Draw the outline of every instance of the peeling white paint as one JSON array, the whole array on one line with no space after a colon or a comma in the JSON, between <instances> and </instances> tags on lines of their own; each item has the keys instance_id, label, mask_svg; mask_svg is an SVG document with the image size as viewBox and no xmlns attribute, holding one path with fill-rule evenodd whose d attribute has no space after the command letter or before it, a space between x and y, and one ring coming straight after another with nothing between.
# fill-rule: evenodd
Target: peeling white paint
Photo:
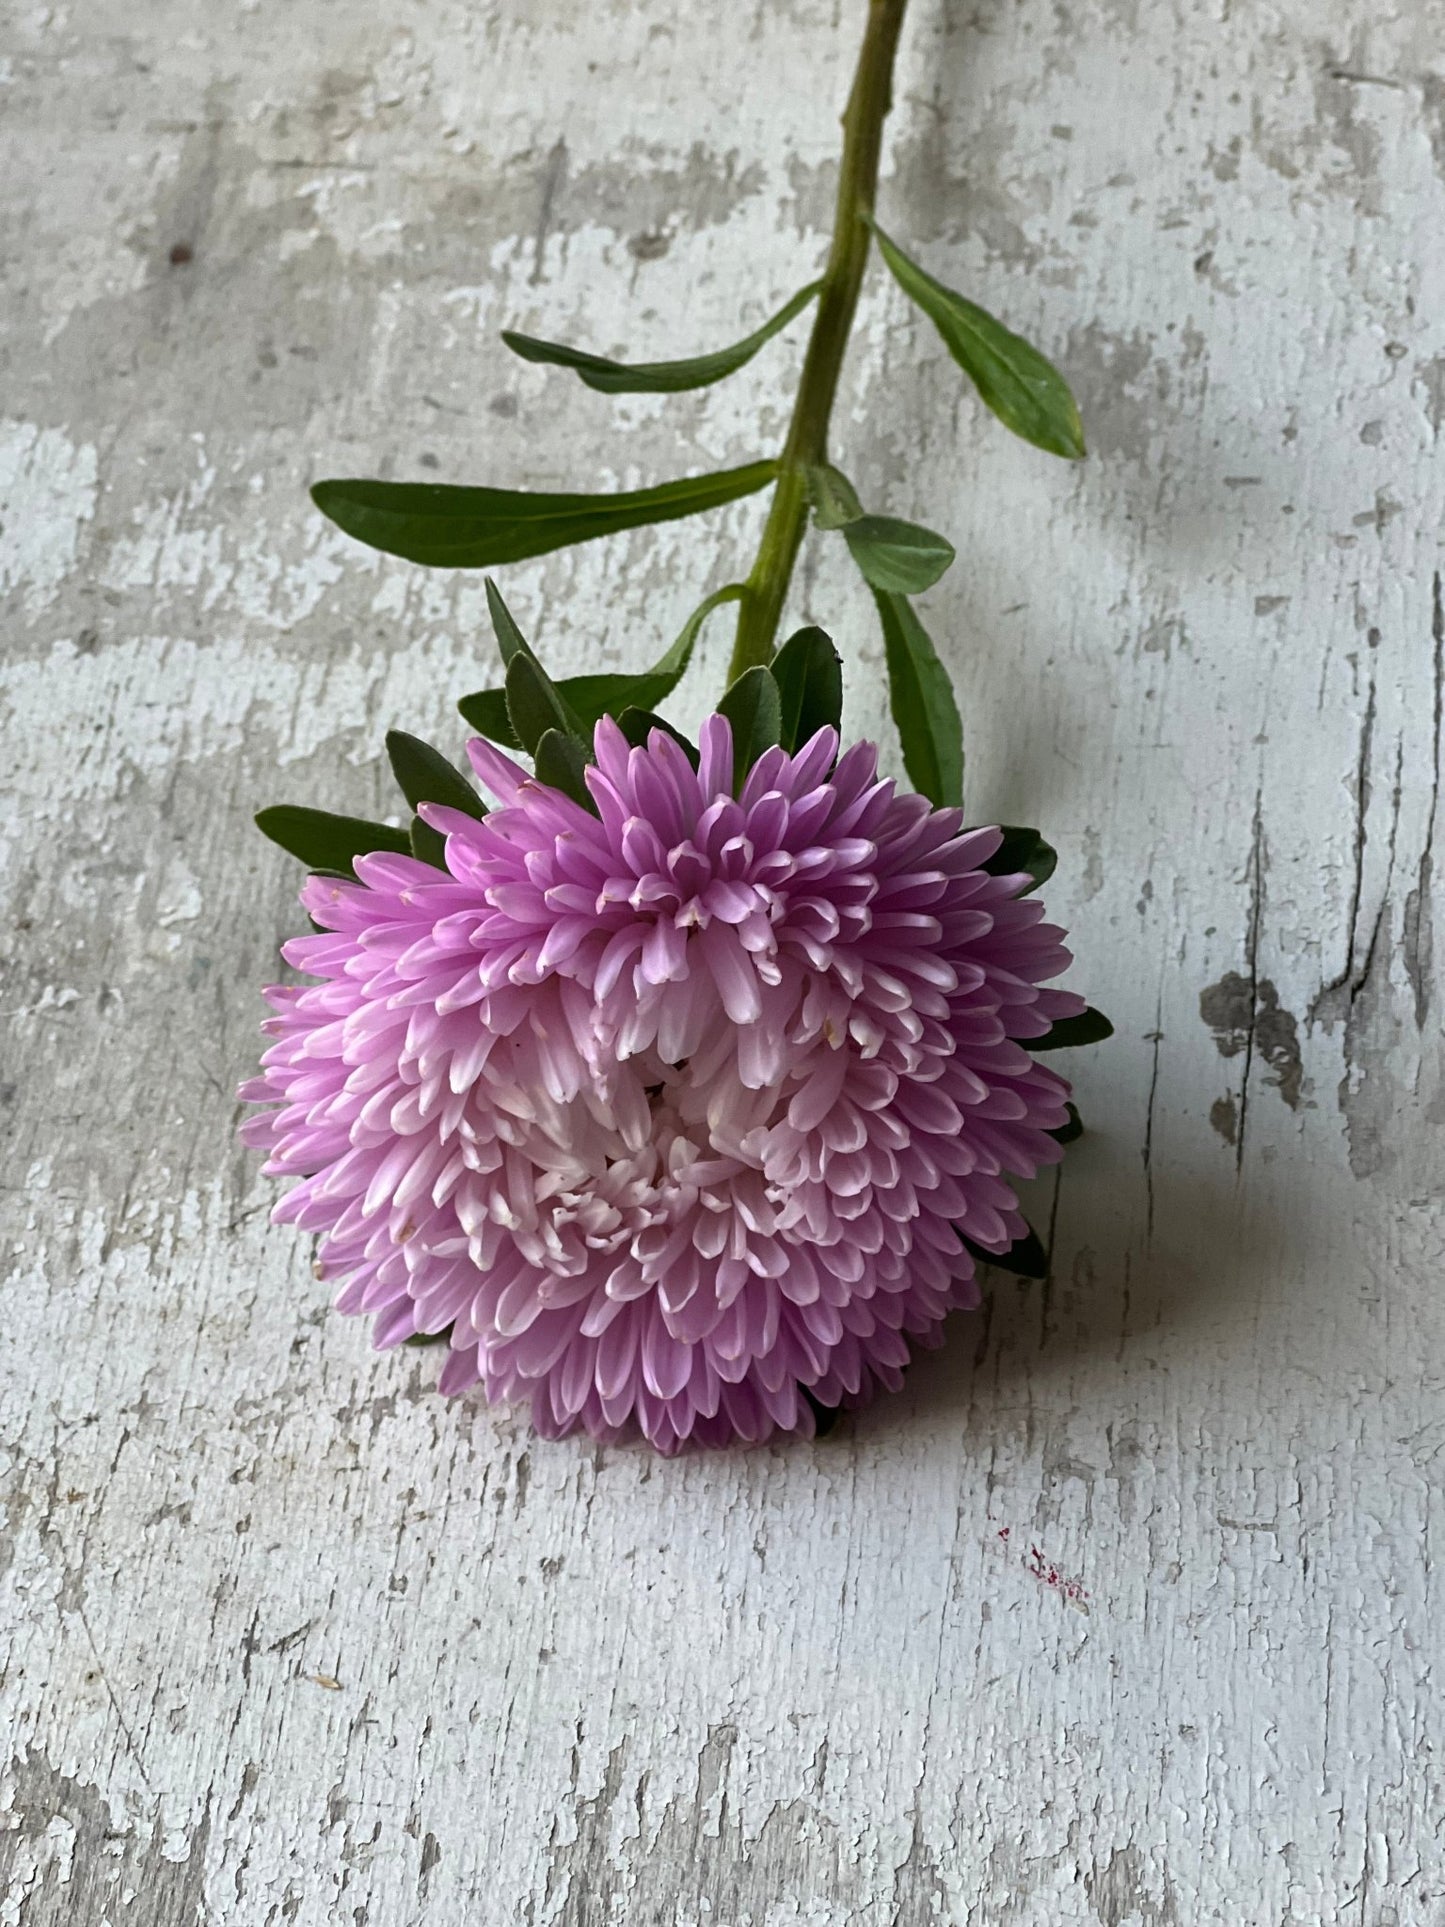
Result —
<instances>
[{"instance_id":1,"label":"peeling white paint","mask_svg":"<svg viewBox=\"0 0 1445 1927\"><path fill-rule=\"evenodd\" d=\"M1118 1037L1074 1065L1089 1134L1029 1202L1056 1255L1047 1286L1002 1278L896 1401L818 1446L681 1462L535 1441L517 1414L437 1401L426 1354L371 1356L361 1329L328 1316L302 1239L267 1226L273 1191L230 1135L296 877L249 822L272 799L392 811L376 752L391 723L460 748L453 698L497 674L480 581L367 556L314 516L304 488L327 472L601 488L744 461L776 445L802 335L790 331L735 380L693 397L612 401L503 354L500 325L640 355L734 340L817 268L860 0L669 16L654 3L377 11L247 0L220 31L190 12L96 4L17 17L0 150L0 220L9 216L6 429L0 439L0 1249L6 1256L0 1342L0 1927L146 1919L146 1927L514 1927L1433 1927L1445 1910L1445 1790L1438 1775L1442 1390L1440 794L1445 479L1436 448L1445 355L1445 131L1430 11L1289 0L1270 11L1105 3L1060 12L914 1L883 188L883 218L936 270L1038 338L1080 389L1093 455L1077 470L1008 441L886 279L869 282L838 417L838 457L876 506L947 530L961 560L923 605L960 688L975 814L1041 824L1062 854L1047 894ZM561 672L647 663L748 555L762 503L504 571L506 597ZM794 607L844 644L850 728L888 734L879 645L845 553L810 539ZM695 721L727 658L727 622L710 627L676 713Z\"/></svg>"},{"instance_id":2,"label":"peeling white paint","mask_svg":"<svg viewBox=\"0 0 1445 1927\"><path fill-rule=\"evenodd\" d=\"M0 420L0 593L19 591L21 607L28 616L37 615L55 601L78 556L83 527L94 516L97 490L97 450L89 443L74 443L59 431L20 421Z\"/></svg>"}]
</instances>

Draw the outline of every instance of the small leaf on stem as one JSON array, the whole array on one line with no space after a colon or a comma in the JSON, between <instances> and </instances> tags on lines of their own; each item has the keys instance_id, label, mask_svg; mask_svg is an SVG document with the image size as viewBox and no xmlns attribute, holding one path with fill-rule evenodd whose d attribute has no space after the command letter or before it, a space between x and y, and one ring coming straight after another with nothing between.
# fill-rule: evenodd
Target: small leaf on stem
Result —
<instances>
[{"instance_id":1,"label":"small leaf on stem","mask_svg":"<svg viewBox=\"0 0 1445 1927\"><path fill-rule=\"evenodd\" d=\"M594 724L604 714L616 716L624 707L652 708L673 692L689 665L696 642L709 615L724 603L740 599L744 592L742 584L728 584L710 594L688 618L676 641L651 669L637 674L599 674L567 678L559 686L570 706L585 723Z\"/></svg>"},{"instance_id":2,"label":"small leaf on stem","mask_svg":"<svg viewBox=\"0 0 1445 1927\"><path fill-rule=\"evenodd\" d=\"M940 534L896 518L869 514L847 522L840 529L860 571L873 589L900 594L918 594L934 584L951 565L956 553L952 544Z\"/></svg>"},{"instance_id":3,"label":"small leaf on stem","mask_svg":"<svg viewBox=\"0 0 1445 1927\"><path fill-rule=\"evenodd\" d=\"M354 875L353 862L357 856L379 852L411 854L410 839L405 831L369 821L300 806L279 805L261 810L254 818L262 833L312 870L337 875Z\"/></svg>"},{"instance_id":4,"label":"small leaf on stem","mask_svg":"<svg viewBox=\"0 0 1445 1927\"><path fill-rule=\"evenodd\" d=\"M1003 840L997 851L980 866L987 873L998 876L1026 873L1031 877L1031 884L1018 894L1025 896L1048 880L1057 867L1057 852L1032 827L1000 826Z\"/></svg>"},{"instance_id":5,"label":"small leaf on stem","mask_svg":"<svg viewBox=\"0 0 1445 1927\"><path fill-rule=\"evenodd\" d=\"M1070 459L1081 459L1086 451L1078 408L1064 378L1042 354L979 306L935 280L872 223L884 260L903 290L933 322L953 358L974 383L982 400L1012 432L1046 451Z\"/></svg>"},{"instance_id":6,"label":"small leaf on stem","mask_svg":"<svg viewBox=\"0 0 1445 1927\"><path fill-rule=\"evenodd\" d=\"M784 643L770 667L781 697L781 745L794 753L824 726L840 727L842 704L842 663L830 637L818 627L802 628Z\"/></svg>"},{"instance_id":7,"label":"small leaf on stem","mask_svg":"<svg viewBox=\"0 0 1445 1927\"><path fill-rule=\"evenodd\" d=\"M699 767L700 755L696 746L669 722L652 712L636 707L627 707L617 718L619 727L629 744L635 747L646 747L652 730L660 730L675 741L683 750L694 770Z\"/></svg>"},{"instance_id":8,"label":"small leaf on stem","mask_svg":"<svg viewBox=\"0 0 1445 1927\"><path fill-rule=\"evenodd\" d=\"M824 530L835 530L861 518L864 513L860 499L848 478L831 464L823 463L809 466L806 471L806 481L817 527Z\"/></svg>"},{"instance_id":9,"label":"small leaf on stem","mask_svg":"<svg viewBox=\"0 0 1445 1927\"><path fill-rule=\"evenodd\" d=\"M556 728L548 728L540 737L534 755L535 773L539 781L566 794L595 816L599 812L585 781L588 758L585 746L574 737Z\"/></svg>"},{"instance_id":10,"label":"small leaf on stem","mask_svg":"<svg viewBox=\"0 0 1445 1927\"><path fill-rule=\"evenodd\" d=\"M749 770L765 750L780 743L782 715L779 688L769 669L756 666L748 670L731 685L717 705L718 713L729 719L732 729L734 755L733 794L739 793Z\"/></svg>"},{"instance_id":11,"label":"small leaf on stem","mask_svg":"<svg viewBox=\"0 0 1445 1927\"><path fill-rule=\"evenodd\" d=\"M487 689L459 698L457 707L464 719L483 736L510 749L517 750L521 748L507 710L505 691L497 689Z\"/></svg>"},{"instance_id":12,"label":"small leaf on stem","mask_svg":"<svg viewBox=\"0 0 1445 1927\"><path fill-rule=\"evenodd\" d=\"M842 1416L842 1407L824 1405L806 1385L800 1383L799 1389L814 1419L814 1436L818 1441L827 1438L836 1428Z\"/></svg>"},{"instance_id":13,"label":"small leaf on stem","mask_svg":"<svg viewBox=\"0 0 1445 1927\"><path fill-rule=\"evenodd\" d=\"M485 807L464 775L442 754L420 739L398 730L387 733L386 747L394 775L408 803L414 810L422 802L441 804L481 819L486 813Z\"/></svg>"},{"instance_id":14,"label":"small leaf on stem","mask_svg":"<svg viewBox=\"0 0 1445 1927\"><path fill-rule=\"evenodd\" d=\"M543 735L551 728L581 740L582 732L577 720L544 670L531 656L517 655L509 664L506 680L506 704L513 731L520 746L533 755Z\"/></svg>"},{"instance_id":15,"label":"small leaf on stem","mask_svg":"<svg viewBox=\"0 0 1445 1927\"><path fill-rule=\"evenodd\" d=\"M511 613L493 579L487 576L484 582L489 615L504 667L517 654L534 654Z\"/></svg>"},{"instance_id":16,"label":"small leaf on stem","mask_svg":"<svg viewBox=\"0 0 1445 1927\"><path fill-rule=\"evenodd\" d=\"M978 1262L1031 1279L1042 1279L1048 1276L1049 1257L1036 1233L1031 1228L1004 1253L998 1253L987 1250L960 1233L961 1243Z\"/></svg>"},{"instance_id":17,"label":"small leaf on stem","mask_svg":"<svg viewBox=\"0 0 1445 1927\"><path fill-rule=\"evenodd\" d=\"M906 771L915 788L938 806L961 805L963 766L962 728L949 676L919 618L904 596L874 591L884 634L892 715L899 732Z\"/></svg>"},{"instance_id":18,"label":"small leaf on stem","mask_svg":"<svg viewBox=\"0 0 1445 1927\"><path fill-rule=\"evenodd\" d=\"M689 617L676 641L651 669L635 674L593 674L561 679L555 685L563 701L588 733L603 715L619 716L626 707L649 709L666 698L679 683L689 664L696 641L709 615L723 603L740 599L744 592L742 584L728 584L711 593ZM489 739L519 748L501 691L488 690L460 698L458 706L464 718Z\"/></svg>"},{"instance_id":19,"label":"small leaf on stem","mask_svg":"<svg viewBox=\"0 0 1445 1927\"><path fill-rule=\"evenodd\" d=\"M756 331L726 348L688 359L626 364L560 344L540 340L512 331L503 331L502 340L509 349L529 362L572 368L587 386L603 393L643 392L668 393L694 389L715 383L746 365L764 344L789 324L815 297L823 283L817 280L801 290Z\"/></svg>"},{"instance_id":20,"label":"small leaf on stem","mask_svg":"<svg viewBox=\"0 0 1445 1927\"><path fill-rule=\"evenodd\" d=\"M445 858L445 836L415 815L409 825L409 837L412 854L419 860L444 871L448 868Z\"/></svg>"},{"instance_id":21,"label":"small leaf on stem","mask_svg":"<svg viewBox=\"0 0 1445 1927\"><path fill-rule=\"evenodd\" d=\"M1079 1047L1104 1040L1113 1034L1113 1025L1100 1011L1090 1007L1078 1015L1057 1020L1043 1036L1026 1040L1025 1047L1030 1053L1036 1054L1057 1049Z\"/></svg>"}]
</instances>

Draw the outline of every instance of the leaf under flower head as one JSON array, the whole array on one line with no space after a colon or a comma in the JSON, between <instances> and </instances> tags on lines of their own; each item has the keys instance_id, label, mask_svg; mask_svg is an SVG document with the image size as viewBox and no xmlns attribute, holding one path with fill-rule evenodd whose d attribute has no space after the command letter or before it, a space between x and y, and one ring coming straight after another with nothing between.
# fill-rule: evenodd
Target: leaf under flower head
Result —
<instances>
[{"instance_id":1,"label":"leaf under flower head","mask_svg":"<svg viewBox=\"0 0 1445 1927\"><path fill-rule=\"evenodd\" d=\"M649 710L672 693L689 666L696 642L709 615L726 602L740 599L744 592L742 584L727 584L708 595L688 619L673 645L650 669L637 673L588 674L556 680L555 689L571 714L587 730L604 716L619 717L627 708ZM507 710L504 690L484 690L459 699L458 707L466 720L491 740L512 748L520 747ZM494 627L506 663L517 652L532 654L494 584L488 579L487 589Z\"/></svg>"}]
</instances>

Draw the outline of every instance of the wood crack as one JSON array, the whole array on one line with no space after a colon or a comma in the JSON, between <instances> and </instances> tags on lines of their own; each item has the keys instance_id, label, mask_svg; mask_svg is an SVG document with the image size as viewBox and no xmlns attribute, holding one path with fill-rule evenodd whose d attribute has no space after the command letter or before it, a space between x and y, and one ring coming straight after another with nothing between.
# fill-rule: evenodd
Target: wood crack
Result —
<instances>
[{"instance_id":1,"label":"wood crack","mask_svg":"<svg viewBox=\"0 0 1445 1927\"><path fill-rule=\"evenodd\" d=\"M1445 713L1445 591L1440 570L1433 575L1431 617L1433 689L1431 751L1431 783L1423 843L1417 865L1415 886L1406 900L1402 939L1403 962L1411 988L1417 1029L1424 1030L1428 1018L1433 975L1433 848L1440 801L1442 749L1442 717Z\"/></svg>"},{"instance_id":2,"label":"wood crack","mask_svg":"<svg viewBox=\"0 0 1445 1927\"><path fill-rule=\"evenodd\" d=\"M1146 1194L1146 1248L1152 1243L1155 1207L1155 1197L1153 1167L1153 1144L1155 1109L1158 1091L1160 1067L1160 1047L1163 1040L1162 1024L1162 986L1156 1000L1155 1026L1147 1036L1152 1046L1151 1073L1147 1100L1142 1155Z\"/></svg>"},{"instance_id":3,"label":"wood crack","mask_svg":"<svg viewBox=\"0 0 1445 1927\"><path fill-rule=\"evenodd\" d=\"M1353 788L1355 807L1353 847L1353 876L1347 924L1347 941L1344 965L1338 975L1321 988L1309 1008L1308 1022L1324 1021L1328 1027L1341 1013L1337 1007L1343 992L1345 1004L1351 1001L1358 928L1363 892L1364 868L1368 839L1367 818L1371 800L1370 767L1377 708L1377 687L1372 674L1361 733Z\"/></svg>"},{"instance_id":4,"label":"wood crack","mask_svg":"<svg viewBox=\"0 0 1445 1927\"><path fill-rule=\"evenodd\" d=\"M1263 873L1262 786L1256 792L1249 871L1250 883L1250 913L1247 943L1247 972L1249 999L1236 1142L1236 1176L1241 1174L1245 1154L1251 1075L1255 1050L1259 991L1258 957L1264 894Z\"/></svg>"}]
</instances>

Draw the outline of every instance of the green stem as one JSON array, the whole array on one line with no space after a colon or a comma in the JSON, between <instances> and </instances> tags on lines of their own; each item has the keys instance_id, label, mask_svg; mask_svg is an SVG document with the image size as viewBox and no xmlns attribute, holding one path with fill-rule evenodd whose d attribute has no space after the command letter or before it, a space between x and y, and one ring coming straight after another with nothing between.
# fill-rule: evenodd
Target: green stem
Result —
<instances>
[{"instance_id":1,"label":"green stem","mask_svg":"<svg viewBox=\"0 0 1445 1927\"><path fill-rule=\"evenodd\" d=\"M890 108L893 65L907 0L869 0L868 22L851 93L843 116L844 142L831 247L777 483L760 546L742 597L729 683L751 666L768 664L810 508L805 470L826 461L828 426L871 242L868 222L873 210L884 121Z\"/></svg>"}]
</instances>

